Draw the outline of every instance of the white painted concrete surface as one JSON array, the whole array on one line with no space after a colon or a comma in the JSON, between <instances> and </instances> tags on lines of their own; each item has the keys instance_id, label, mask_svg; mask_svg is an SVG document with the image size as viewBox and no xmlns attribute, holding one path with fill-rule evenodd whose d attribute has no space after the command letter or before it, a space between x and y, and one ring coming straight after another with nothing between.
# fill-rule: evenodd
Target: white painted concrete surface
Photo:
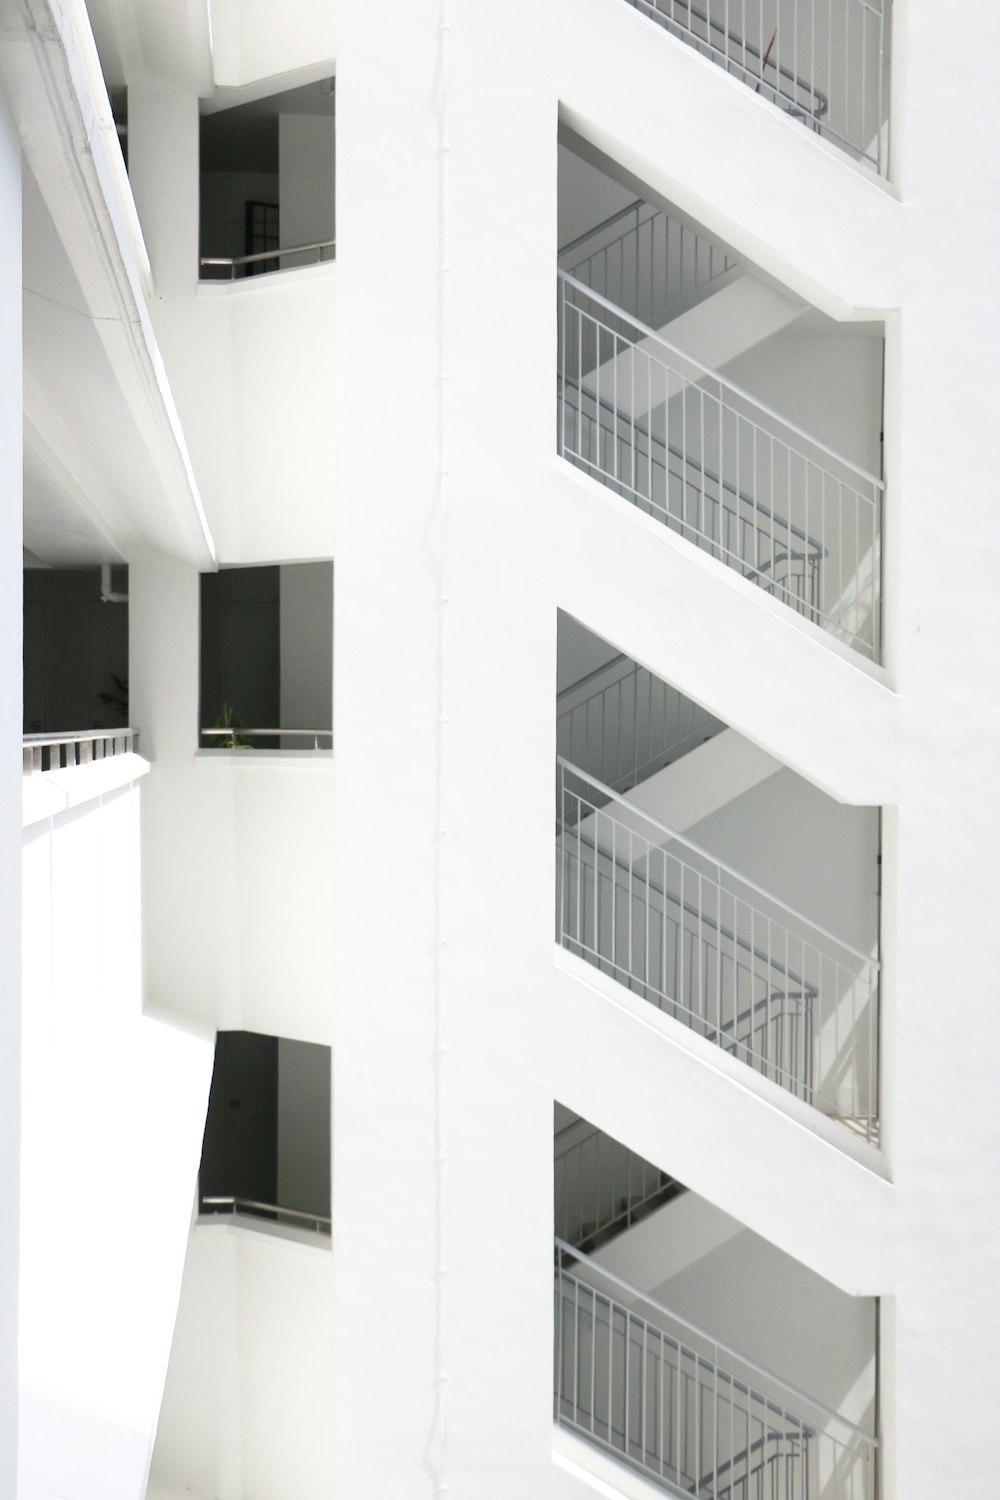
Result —
<instances>
[{"instance_id":1,"label":"white painted concrete surface","mask_svg":"<svg viewBox=\"0 0 1000 1500\"><path fill-rule=\"evenodd\" d=\"M138 784L103 795L25 830L23 867L24 989L20 1328L20 1495L23 1500L135 1500L145 1485L180 1289L187 1225L197 1172L213 1057L212 1034L164 1011L144 1014L141 989Z\"/></svg>"},{"instance_id":2,"label":"white painted concrete surface","mask_svg":"<svg viewBox=\"0 0 1000 1500\"><path fill-rule=\"evenodd\" d=\"M0 738L4 751L0 763L0 1491L15 1494L18 1450L18 1297L21 1074L21 977L19 825L22 776L19 762L22 611L21 546L22 421L21 350L21 160L19 140L6 97L0 89L0 325L0 483L6 500L0 513Z\"/></svg>"},{"instance_id":3,"label":"white painted concrete surface","mask_svg":"<svg viewBox=\"0 0 1000 1500\"><path fill-rule=\"evenodd\" d=\"M183 1287L148 1496L192 1493L208 1500L312 1500L331 1493L330 1413L333 1334L331 1314L332 1260L328 1247L315 1248L220 1224L194 1227L188 1248Z\"/></svg>"},{"instance_id":4,"label":"white painted concrete surface","mask_svg":"<svg viewBox=\"0 0 1000 1500\"><path fill-rule=\"evenodd\" d=\"M990 94L988 54L1000 41L1000 23L962 2L943 39L934 18L893 6L909 77L898 120L906 206L624 5L602 0L482 11L424 4L396 8L391 27L360 0L339 7L338 516L338 751L336 881L338 1014L335 1041L336 1318L335 1482L347 1492L448 1489L485 1497L559 1492L550 1454L549 1138L553 1095L667 1166L680 1153L693 1187L850 1291L883 1295L885 1494L930 1499L955 1488L987 1497L993 1474L980 1438L992 1420L1000 1315L973 1307L999 1270L990 1178L1000 1136L993 1081L992 957L978 940L997 906L1000 809L985 797L1000 748L997 725L983 709L1000 643L989 601L999 556L991 505L998 229L983 211L992 137L965 132L959 150L939 126L952 100ZM860 807L888 803L883 922L887 1182L774 1124L723 1080L707 1080L552 969L551 750L557 604L665 677L813 783ZM886 435L887 670L867 674L552 461L556 122L560 101L571 122L791 288L841 317L889 316ZM390 1452L374 1441L382 1370L357 1301L360 1285L378 1286L401 1339L400 1386L410 1398ZM406 470L373 465L385 416L370 400L387 348L409 379L393 428ZM955 491L954 446L931 435L964 434L963 483L976 523L942 535L943 500ZM407 318L383 294L396 271L399 221L408 224ZM383 850L405 848L409 883L403 903ZM961 244L962 276L945 296L941 277ZM396 913L391 950L378 941L388 906ZM376 1092L392 1105L362 1134ZM517 729L496 709L517 693ZM974 55L958 41L965 26L981 38ZM948 1110L928 1107L948 1078ZM405 1260L393 1231L409 1225Z\"/></svg>"}]
</instances>

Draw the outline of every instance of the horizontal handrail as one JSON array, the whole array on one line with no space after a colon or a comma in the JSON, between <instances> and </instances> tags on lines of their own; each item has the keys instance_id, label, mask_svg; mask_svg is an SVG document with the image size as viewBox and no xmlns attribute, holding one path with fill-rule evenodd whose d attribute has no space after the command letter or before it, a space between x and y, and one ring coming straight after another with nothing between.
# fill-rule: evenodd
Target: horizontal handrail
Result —
<instances>
[{"instance_id":1,"label":"horizontal handrail","mask_svg":"<svg viewBox=\"0 0 1000 1500\"><path fill-rule=\"evenodd\" d=\"M207 727L200 730L201 735L207 737L226 737L232 739L243 737L292 737L311 738L315 741L313 748L320 749L319 739L333 739L333 728L319 729L285 728L251 728L233 725L228 727Z\"/></svg>"},{"instance_id":2,"label":"horizontal handrail","mask_svg":"<svg viewBox=\"0 0 1000 1500\"><path fill-rule=\"evenodd\" d=\"M557 704L564 702L570 697L599 678L613 667L625 663L631 663L631 659L627 657L626 653L618 653L601 666L594 669L557 693L556 698Z\"/></svg>"},{"instance_id":3,"label":"horizontal handrail","mask_svg":"<svg viewBox=\"0 0 1000 1500\"><path fill-rule=\"evenodd\" d=\"M852 1434L877 1448L878 1439L825 1403L751 1358L702 1327L687 1319L612 1271L590 1256L556 1236L554 1242L559 1258L559 1274L564 1274L561 1257L586 1265L591 1271L627 1295L709 1345L716 1351L738 1361L744 1367L793 1398L796 1403L802 1402L835 1421ZM596 1294L601 1294L601 1287L574 1277ZM622 1311L633 1316L631 1307L624 1305Z\"/></svg>"},{"instance_id":4,"label":"horizontal handrail","mask_svg":"<svg viewBox=\"0 0 1000 1500\"><path fill-rule=\"evenodd\" d=\"M78 744L125 737L134 738L139 731L129 727L69 733L60 732L23 734L22 739L24 746L42 746L60 744Z\"/></svg>"},{"instance_id":5,"label":"horizontal handrail","mask_svg":"<svg viewBox=\"0 0 1000 1500\"><path fill-rule=\"evenodd\" d=\"M253 1200L238 1196L222 1195L212 1195L200 1197L200 1206L227 1207L235 1213L241 1208L262 1212L279 1214L319 1225L332 1225L331 1217L290 1208L280 1205Z\"/></svg>"},{"instance_id":6,"label":"horizontal handrail","mask_svg":"<svg viewBox=\"0 0 1000 1500\"><path fill-rule=\"evenodd\" d=\"M336 239L326 239L292 246L279 248L232 257L202 256L199 260L200 267L229 267L234 278L237 267L281 259L288 256L319 251L320 263L324 258L322 251L336 248Z\"/></svg>"},{"instance_id":7,"label":"horizontal handrail","mask_svg":"<svg viewBox=\"0 0 1000 1500\"><path fill-rule=\"evenodd\" d=\"M837 463L881 492L885 489L884 481L823 442L745 389L664 338L662 334L621 309L614 302L589 288L586 284L560 270L556 273L560 281L599 305L620 321L630 324L643 338L659 346L682 363L691 367L702 377L716 381L723 390L751 406L754 410L806 442L812 449ZM808 454L798 455L808 462Z\"/></svg>"},{"instance_id":8,"label":"horizontal handrail","mask_svg":"<svg viewBox=\"0 0 1000 1500\"><path fill-rule=\"evenodd\" d=\"M131 727L80 732L25 734L22 741L22 768L25 776L79 768L134 751L139 732Z\"/></svg>"},{"instance_id":9,"label":"horizontal handrail","mask_svg":"<svg viewBox=\"0 0 1000 1500\"><path fill-rule=\"evenodd\" d=\"M609 802L615 802L631 820L638 819L653 827L663 838L663 843L675 842L698 856L739 883L743 888L756 894L787 916L835 944L845 952L869 966L877 972L880 968L880 960L862 952L802 912L756 883L676 829L656 818L592 776L581 770L563 757L557 756L557 764L565 772L587 784Z\"/></svg>"},{"instance_id":10,"label":"horizontal handrail","mask_svg":"<svg viewBox=\"0 0 1000 1500\"><path fill-rule=\"evenodd\" d=\"M621 222L630 215L639 212L644 205L645 199L637 198L634 202L621 209L571 241L559 248L557 255L561 258L571 253L590 240Z\"/></svg>"}]
</instances>

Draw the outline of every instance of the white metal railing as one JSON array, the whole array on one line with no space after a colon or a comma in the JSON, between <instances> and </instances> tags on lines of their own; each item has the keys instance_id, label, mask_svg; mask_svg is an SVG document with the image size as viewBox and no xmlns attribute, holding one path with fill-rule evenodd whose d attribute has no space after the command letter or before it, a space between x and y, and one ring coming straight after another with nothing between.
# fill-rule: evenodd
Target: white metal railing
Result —
<instances>
[{"instance_id":1,"label":"white metal railing","mask_svg":"<svg viewBox=\"0 0 1000 1500\"><path fill-rule=\"evenodd\" d=\"M563 247L558 258L562 271L597 292L641 322L657 327L697 299L700 291L713 284L736 264L722 249L683 222L639 199Z\"/></svg>"},{"instance_id":2,"label":"white metal railing","mask_svg":"<svg viewBox=\"0 0 1000 1500\"><path fill-rule=\"evenodd\" d=\"M131 727L70 734L31 734L23 736L23 773L28 775L90 764L108 757L133 752L139 732Z\"/></svg>"},{"instance_id":3,"label":"white metal railing","mask_svg":"<svg viewBox=\"0 0 1000 1500\"><path fill-rule=\"evenodd\" d=\"M721 731L725 726L697 704L629 658L621 654L557 695L557 753L622 794Z\"/></svg>"},{"instance_id":4,"label":"white metal railing","mask_svg":"<svg viewBox=\"0 0 1000 1500\"><path fill-rule=\"evenodd\" d=\"M695 360L579 282L559 272L559 395L558 452L578 467L865 656L877 661L880 655L882 481L834 451L729 380Z\"/></svg>"},{"instance_id":5,"label":"white metal railing","mask_svg":"<svg viewBox=\"0 0 1000 1500\"><path fill-rule=\"evenodd\" d=\"M643 813L612 790L562 759L557 762L557 942L808 1104L846 1122L871 1141L878 1135L879 962L844 942L708 853L683 835Z\"/></svg>"},{"instance_id":6,"label":"white metal railing","mask_svg":"<svg viewBox=\"0 0 1000 1500\"><path fill-rule=\"evenodd\" d=\"M557 1237L581 1249L591 1250L630 1227L684 1189L665 1172L610 1136L580 1120L557 1134L554 1143L554 1186L555 1228Z\"/></svg>"},{"instance_id":7,"label":"white metal railing","mask_svg":"<svg viewBox=\"0 0 1000 1500\"><path fill-rule=\"evenodd\" d=\"M662 1305L557 1237L555 1244L554 1421L675 1494L716 1500L875 1500L877 1439L830 1408Z\"/></svg>"},{"instance_id":8,"label":"white metal railing","mask_svg":"<svg viewBox=\"0 0 1000 1500\"><path fill-rule=\"evenodd\" d=\"M336 241L331 238L288 247L284 247L232 257L202 256L199 261L200 268L217 268L229 271L228 280L236 279L238 269L249 267L260 267L260 275L281 269L281 261L292 256L309 256L310 260L297 262L301 264L323 263L328 259L335 259Z\"/></svg>"},{"instance_id":9,"label":"white metal railing","mask_svg":"<svg viewBox=\"0 0 1000 1500\"><path fill-rule=\"evenodd\" d=\"M312 1229L319 1235L329 1235L332 1230L332 1219L328 1216L237 1196L208 1195L199 1197L200 1211L210 1216L233 1216L243 1214L296 1228Z\"/></svg>"},{"instance_id":10,"label":"white metal railing","mask_svg":"<svg viewBox=\"0 0 1000 1500\"><path fill-rule=\"evenodd\" d=\"M286 738L312 741L312 745L304 744L301 748L319 750L326 747L332 748L333 729L267 728L247 728L241 724L222 727L217 726L202 728L200 732L202 736L223 739L220 749L253 748L248 742L254 738Z\"/></svg>"},{"instance_id":11,"label":"white metal railing","mask_svg":"<svg viewBox=\"0 0 1000 1500\"><path fill-rule=\"evenodd\" d=\"M883 176L889 169L890 0L627 0L632 5L789 114Z\"/></svg>"}]
</instances>

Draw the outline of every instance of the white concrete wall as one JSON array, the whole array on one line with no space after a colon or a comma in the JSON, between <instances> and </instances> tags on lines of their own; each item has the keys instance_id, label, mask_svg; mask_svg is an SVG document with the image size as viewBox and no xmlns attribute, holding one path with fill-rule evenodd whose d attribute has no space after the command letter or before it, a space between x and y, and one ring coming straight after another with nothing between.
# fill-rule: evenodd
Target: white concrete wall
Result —
<instances>
[{"instance_id":1,"label":"white concrete wall","mask_svg":"<svg viewBox=\"0 0 1000 1500\"><path fill-rule=\"evenodd\" d=\"M58 1494L70 1500L133 1500L143 1492L172 1336L212 1068L212 1035L166 1012L144 1014L140 981L139 785L132 785L30 826L25 832L23 885L25 1030L23 1052L20 1496L27 1500Z\"/></svg>"},{"instance_id":2,"label":"white concrete wall","mask_svg":"<svg viewBox=\"0 0 1000 1500\"><path fill-rule=\"evenodd\" d=\"M329 1250L295 1244L252 1231L213 1225L193 1228L189 1244L182 1295L153 1462L151 1495L175 1486L209 1500L312 1500L330 1493L332 1456L330 1434L332 1324L331 1319L332 1262Z\"/></svg>"},{"instance_id":3,"label":"white concrete wall","mask_svg":"<svg viewBox=\"0 0 1000 1500\"><path fill-rule=\"evenodd\" d=\"M332 440L335 264L301 268L226 284L198 286L199 145L197 96L152 80L130 86L130 170L157 286L151 312L221 563L266 563L333 556L334 523L329 481L333 461ZM220 198L220 214L233 212Z\"/></svg>"},{"instance_id":4,"label":"white concrete wall","mask_svg":"<svg viewBox=\"0 0 1000 1500\"><path fill-rule=\"evenodd\" d=\"M331 758L248 750L197 755L198 653L198 573L163 559L146 557L134 560L130 576L130 678L134 720L141 728L143 750L157 765L157 775L150 785L143 856L147 986L150 996L211 1024L330 1044L331 1039L332 937L329 913L332 885L331 840L319 836L333 802L333 766Z\"/></svg>"},{"instance_id":5,"label":"white concrete wall","mask_svg":"<svg viewBox=\"0 0 1000 1500\"><path fill-rule=\"evenodd\" d=\"M210 0L214 79L217 87L238 87L301 69L311 69L326 59L332 65L336 50L336 10L324 0L299 0L292 11L280 15L266 0Z\"/></svg>"},{"instance_id":6,"label":"white concrete wall","mask_svg":"<svg viewBox=\"0 0 1000 1500\"><path fill-rule=\"evenodd\" d=\"M22 421L21 292L21 146L4 96L0 91L0 328L0 480L5 498L0 523L0 738L4 750L0 767L0 1491L13 1495L17 1481L19 1184L21 1077L20 863L21 782L20 739L22 592L21 551Z\"/></svg>"},{"instance_id":7,"label":"white concrete wall","mask_svg":"<svg viewBox=\"0 0 1000 1500\"><path fill-rule=\"evenodd\" d=\"M893 4L910 75L898 130L903 204L627 6L599 0L449 9L418 2L375 11L362 0L338 6L338 548L336 884L338 1017L335 1041L336 1320L335 1483L346 1492L431 1493L436 1479L462 1495L569 1494L571 1480L551 1468L550 1132L553 1096L597 1122L842 1289L892 1299L884 1340L886 1494L919 1500L962 1489L986 1498L995 1486L987 1449L1000 1346L1000 1311L981 1300L1000 1270L992 1206L1000 1117L993 1104L997 1032L991 952L979 942L1000 900L1000 808L986 798L1000 750L1000 731L985 708L1000 648L991 592L999 558L992 519L998 231L983 202L992 175L992 134L967 132L958 152L939 121L966 98L990 98L1000 20L961 0L943 33L938 15ZM553 966L551 815L552 698L557 604L638 658L819 786L863 807L892 803L886 864L886 1180L861 1168ZM676 542L553 462L553 393L556 122L560 100L570 120L742 252L834 314L890 314L887 427L888 668L868 676ZM358 1291L367 1285L399 1331L399 1382L410 1398L390 1446L377 1442L383 1368ZM407 374L407 402L394 423L406 468L375 464L385 417L369 393L383 384L386 348ZM971 530L942 531L942 503L955 489L954 448L938 433L962 433ZM407 318L383 294L398 271L398 223L408 224ZM518 732L497 732L500 686L518 694ZM410 878L404 903L384 850L405 847ZM391 950L379 941L388 905L396 912ZM362 1136L374 1096L393 1102ZM958 244L963 272L942 293ZM405 1258L393 1234L401 1219L410 1227ZM948 1108L928 1107L948 1078ZM956 986L954 952L970 957Z\"/></svg>"}]
</instances>

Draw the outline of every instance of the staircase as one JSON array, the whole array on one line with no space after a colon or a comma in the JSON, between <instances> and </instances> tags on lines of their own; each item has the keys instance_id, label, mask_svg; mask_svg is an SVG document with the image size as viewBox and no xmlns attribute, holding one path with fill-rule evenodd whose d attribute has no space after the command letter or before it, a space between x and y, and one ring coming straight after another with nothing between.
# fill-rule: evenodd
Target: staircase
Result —
<instances>
[{"instance_id":1,"label":"staircase","mask_svg":"<svg viewBox=\"0 0 1000 1500\"><path fill-rule=\"evenodd\" d=\"M579 1117L556 1133L554 1142L555 1234L555 1315L554 1415L557 1426L607 1453L668 1493L714 1500L804 1500L827 1493L850 1500L872 1500L876 1444L871 1435L654 1299L608 1264L608 1247L633 1239L636 1225L656 1222L664 1250L654 1257L659 1272L674 1276L685 1262L679 1218L683 1204L700 1205L679 1182ZM710 1253L711 1240L693 1253Z\"/></svg>"},{"instance_id":2,"label":"staircase","mask_svg":"<svg viewBox=\"0 0 1000 1500\"><path fill-rule=\"evenodd\" d=\"M635 9L724 69L756 93L875 173L885 176L889 165L890 0L728 0L625 0Z\"/></svg>"},{"instance_id":3,"label":"staircase","mask_svg":"<svg viewBox=\"0 0 1000 1500\"><path fill-rule=\"evenodd\" d=\"M683 1185L585 1120L578 1120L557 1133L554 1144L555 1221L557 1236L584 1252L593 1253L684 1192Z\"/></svg>"},{"instance_id":4,"label":"staircase","mask_svg":"<svg viewBox=\"0 0 1000 1500\"><path fill-rule=\"evenodd\" d=\"M881 658L881 582L882 480L836 452L717 370L801 317L803 305L740 269L729 255L674 218L639 201L564 248L559 261L558 448L561 457L872 662Z\"/></svg>"},{"instance_id":5,"label":"staircase","mask_svg":"<svg viewBox=\"0 0 1000 1500\"><path fill-rule=\"evenodd\" d=\"M619 655L570 686L558 697L557 744L574 754L557 756L556 883L556 938L563 948L806 1104L841 1122L872 1143L878 1140L879 961L837 937L694 842L683 829L773 773L778 765L637 664ZM666 809L680 815L672 824L659 814ZM589 1233L601 1233L599 1215Z\"/></svg>"},{"instance_id":6,"label":"staircase","mask_svg":"<svg viewBox=\"0 0 1000 1500\"><path fill-rule=\"evenodd\" d=\"M836 447L874 463L878 425L836 398L852 388L810 323L745 363L737 382L733 363L808 317L805 307L674 211L637 199L561 249L558 262L557 454L609 494L625 528L633 508L720 567L703 567L750 599L767 596L814 651L826 638L868 663L881 663L883 479ZM556 940L569 956L563 966L604 993L656 1008L664 1031L804 1124L819 1113L878 1145L880 961L863 920L856 948L710 850L719 834L749 867L765 869L778 785L704 833L704 846L687 831L779 771L779 764L624 654L582 676L557 696ZM693 1500L876 1500L879 1444L869 1432L710 1332L716 1319L768 1362L768 1344L754 1345L762 1323L782 1361L790 1332L779 1325L792 1273L783 1268L777 1304L757 1284L735 1221L599 1129L578 1118L555 1135L554 1416L561 1452L609 1492L641 1494L644 1484ZM632 8L870 171L888 173L889 0L626 0ZM833 1337L800 1377L839 1404L844 1384L825 1386ZM790 846L800 858L775 861L775 882L807 869L808 848ZM594 213L622 198L593 190ZM858 915L843 903L847 931Z\"/></svg>"},{"instance_id":7,"label":"staircase","mask_svg":"<svg viewBox=\"0 0 1000 1500\"><path fill-rule=\"evenodd\" d=\"M874 1500L877 1440L846 1419L611 1273L575 1247L555 1239L555 1351L553 1407L555 1423L670 1494L705 1500L806 1500L826 1494L842 1500Z\"/></svg>"}]
</instances>

